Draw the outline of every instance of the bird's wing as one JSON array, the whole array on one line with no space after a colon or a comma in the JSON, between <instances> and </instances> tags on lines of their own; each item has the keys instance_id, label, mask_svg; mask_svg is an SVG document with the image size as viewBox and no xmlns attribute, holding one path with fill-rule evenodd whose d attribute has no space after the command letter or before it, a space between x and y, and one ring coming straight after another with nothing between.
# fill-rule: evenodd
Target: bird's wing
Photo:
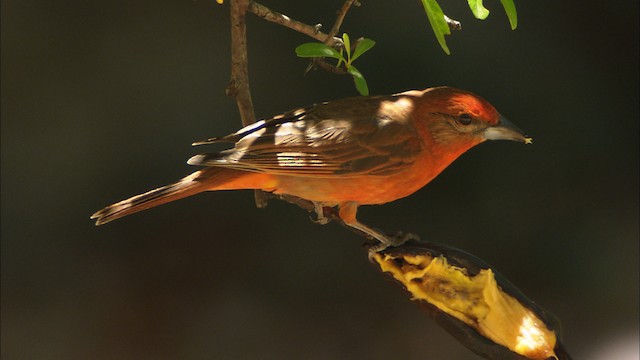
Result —
<instances>
[{"instance_id":1,"label":"bird's wing","mask_svg":"<svg viewBox=\"0 0 640 360\"><path fill-rule=\"evenodd\" d=\"M340 100L298 109L270 119L260 121L222 138L215 138L194 144L206 144L218 142L235 142L234 148L220 152L196 155L189 160L190 165L225 167L257 172L268 172L273 174L303 176L351 176L364 174L382 176L391 175L409 167L423 147L410 118L411 104L409 99L398 96L363 97Z\"/></svg>"}]
</instances>

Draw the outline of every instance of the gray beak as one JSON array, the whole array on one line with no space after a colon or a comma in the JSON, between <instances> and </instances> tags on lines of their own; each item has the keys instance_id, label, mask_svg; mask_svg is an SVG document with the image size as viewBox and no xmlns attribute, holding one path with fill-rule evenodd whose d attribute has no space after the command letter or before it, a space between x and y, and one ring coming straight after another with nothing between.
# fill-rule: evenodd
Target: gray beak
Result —
<instances>
[{"instance_id":1,"label":"gray beak","mask_svg":"<svg viewBox=\"0 0 640 360\"><path fill-rule=\"evenodd\" d=\"M510 122L501 115L498 124L488 127L483 133L485 140L508 140L522 142L526 144L530 144L533 140L529 137L525 136L523 132L516 126Z\"/></svg>"}]
</instances>

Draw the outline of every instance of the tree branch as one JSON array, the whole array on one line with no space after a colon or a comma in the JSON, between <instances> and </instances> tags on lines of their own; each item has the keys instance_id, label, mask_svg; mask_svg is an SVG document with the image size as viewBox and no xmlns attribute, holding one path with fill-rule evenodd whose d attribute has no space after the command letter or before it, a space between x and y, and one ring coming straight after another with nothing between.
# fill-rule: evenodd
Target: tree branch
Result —
<instances>
[{"instance_id":1,"label":"tree branch","mask_svg":"<svg viewBox=\"0 0 640 360\"><path fill-rule=\"evenodd\" d=\"M250 90L248 72L248 58L246 32L246 13L248 5L248 0L230 0L230 7L231 33L231 80L226 90L226 94L235 98L241 118L242 124L246 126L256 121ZM259 208L265 207L267 202L264 192L255 189L254 194L256 206Z\"/></svg>"},{"instance_id":2,"label":"tree branch","mask_svg":"<svg viewBox=\"0 0 640 360\"><path fill-rule=\"evenodd\" d=\"M230 1L231 21L231 79L226 91L227 95L235 98L242 121L242 124L245 126L255 122L255 117L250 90L248 72L246 29L245 14L248 4L248 0L234 0Z\"/></svg>"},{"instance_id":3,"label":"tree branch","mask_svg":"<svg viewBox=\"0 0 640 360\"><path fill-rule=\"evenodd\" d=\"M328 35L329 38L334 38L338 32L347 13L352 5L358 6L361 4L355 0L346 0L343 5L342 8L338 11L338 15L334 24L331 30ZM330 45L326 40L324 44Z\"/></svg>"},{"instance_id":4,"label":"tree branch","mask_svg":"<svg viewBox=\"0 0 640 360\"><path fill-rule=\"evenodd\" d=\"M281 13L272 10L252 0L249 0L247 10L260 17L266 20L289 28L323 42L331 46L340 43L340 39L335 38L319 30L323 26L320 24L313 26L297 21Z\"/></svg>"}]
</instances>

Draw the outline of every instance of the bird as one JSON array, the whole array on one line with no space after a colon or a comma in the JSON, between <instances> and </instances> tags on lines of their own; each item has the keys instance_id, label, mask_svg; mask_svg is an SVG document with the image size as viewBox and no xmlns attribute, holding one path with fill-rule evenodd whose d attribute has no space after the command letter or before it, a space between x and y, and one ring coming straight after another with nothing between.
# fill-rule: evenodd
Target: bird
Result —
<instances>
[{"instance_id":1,"label":"bird","mask_svg":"<svg viewBox=\"0 0 640 360\"><path fill-rule=\"evenodd\" d=\"M320 222L326 222L321 209L336 206L339 217L346 225L361 231L379 242L381 247L396 246L418 236L401 233L390 235L362 223L356 217L359 206L385 204L408 196L425 186L463 153L486 140L509 140L529 144L533 140L504 117L487 101L471 92L446 86L412 90L391 95L359 96L324 102L288 111L282 114L256 122L228 135L195 142L194 146L222 143L232 144L225 150L195 155L186 162L191 165L204 167L178 181L116 203L94 213L91 218L101 225L134 213L206 191L255 189L279 195L294 196L313 202Z\"/></svg>"}]
</instances>

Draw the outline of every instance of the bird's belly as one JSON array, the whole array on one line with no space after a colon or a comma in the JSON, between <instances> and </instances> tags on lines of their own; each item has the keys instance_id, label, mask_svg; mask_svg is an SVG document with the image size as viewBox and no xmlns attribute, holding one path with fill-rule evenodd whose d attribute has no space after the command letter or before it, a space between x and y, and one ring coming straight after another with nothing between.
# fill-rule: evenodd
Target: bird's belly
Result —
<instances>
[{"instance_id":1,"label":"bird's belly","mask_svg":"<svg viewBox=\"0 0 640 360\"><path fill-rule=\"evenodd\" d=\"M410 195L428 183L434 177L408 172L389 176L371 176L320 178L285 176L278 176L274 192L280 194L287 194L297 196L308 200L333 204L349 201L354 201L360 204L381 204L393 201Z\"/></svg>"}]
</instances>

